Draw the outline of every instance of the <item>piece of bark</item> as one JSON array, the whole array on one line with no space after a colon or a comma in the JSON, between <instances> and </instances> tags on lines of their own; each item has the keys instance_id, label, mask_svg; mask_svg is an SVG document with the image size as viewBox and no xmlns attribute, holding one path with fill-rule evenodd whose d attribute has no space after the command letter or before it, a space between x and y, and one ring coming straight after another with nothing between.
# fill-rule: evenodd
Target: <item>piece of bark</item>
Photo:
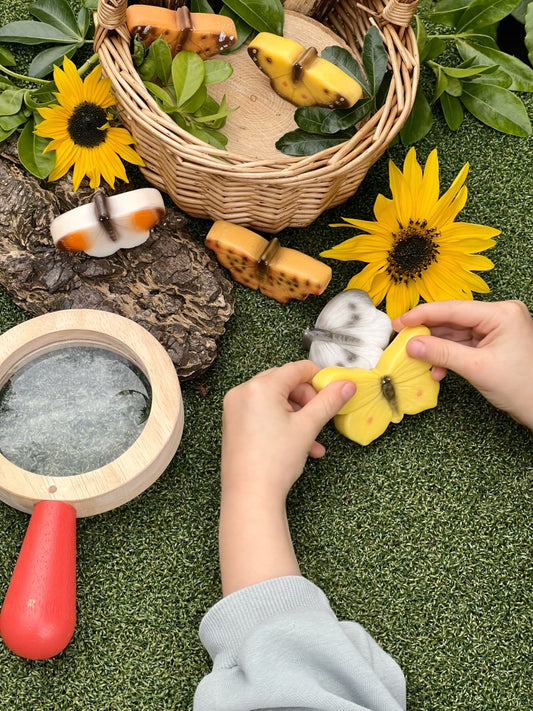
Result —
<instances>
[{"instance_id":1,"label":"piece of bark","mask_svg":"<svg viewBox=\"0 0 533 711\"><path fill-rule=\"evenodd\" d=\"M175 365L179 377L186 379L202 374L213 362L217 352L216 341L224 332L226 322L233 312L232 283L225 278L221 269L202 243L194 239L188 230L186 217L175 208L169 207L163 221L153 229L148 241L136 248L120 250L107 258L94 258L82 253L66 253L55 248L49 230L50 223L57 215L91 200L95 192L86 186L72 193L70 177L51 183L43 183L27 173L17 161L11 146L4 144L0 156L0 283L12 296L15 303L33 315L64 309L89 308L114 312L131 319L145 327L166 349Z\"/></svg>"}]
</instances>

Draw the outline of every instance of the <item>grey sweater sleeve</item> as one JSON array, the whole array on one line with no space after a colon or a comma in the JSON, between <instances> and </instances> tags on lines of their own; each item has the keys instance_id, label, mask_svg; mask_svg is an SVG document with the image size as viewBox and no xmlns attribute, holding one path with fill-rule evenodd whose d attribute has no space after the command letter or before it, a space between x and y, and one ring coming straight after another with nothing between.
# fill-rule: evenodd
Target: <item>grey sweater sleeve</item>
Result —
<instances>
[{"instance_id":1,"label":"grey sweater sleeve","mask_svg":"<svg viewBox=\"0 0 533 711\"><path fill-rule=\"evenodd\" d=\"M273 709L288 711L404 711L406 707L405 681L400 668L359 624L352 622L338 622L322 590L306 579L296 575L269 580L238 591L219 601L204 617L200 626L200 637L213 661L213 669L200 683L195 694L193 711L269 711Z\"/></svg>"}]
</instances>

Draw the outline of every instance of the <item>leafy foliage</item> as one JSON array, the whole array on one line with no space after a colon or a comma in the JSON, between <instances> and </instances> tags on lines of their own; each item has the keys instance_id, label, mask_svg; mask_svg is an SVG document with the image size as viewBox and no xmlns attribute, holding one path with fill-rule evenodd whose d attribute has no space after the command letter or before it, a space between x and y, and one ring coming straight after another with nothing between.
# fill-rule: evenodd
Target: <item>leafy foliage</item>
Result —
<instances>
[{"instance_id":1,"label":"leafy foliage","mask_svg":"<svg viewBox=\"0 0 533 711\"><path fill-rule=\"evenodd\" d=\"M38 53L33 59L28 71L30 76L40 78L45 77L51 73L54 64L60 64L64 55L70 58L84 45L92 43L92 36L94 29L91 13L93 6L93 0L86 0L76 15L67 0L40 0L30 5L29 13L36 19L11 22L0 28L0 42L7 43L15 43L27 45L51 45Z\"/></svg>"},{"instance_id":2,"label":"leafy foliage","mask_svg":"<svg viewBox=\"0 0 533 711\"><path fill-rule=\"evenodd\" d=\"M387 69L388 55L377 27L371 27L365 36L362 52L362 68L350 52L339 46L326 47L321 54L323 58L335 64L359 83L363 89L364 95L353 107L345 109L334 109L310 106L296 108L294 118L298 128L282 136L276 143L276 148L287 155L300 156L311 155L349 140L357 131L357 124L369 114L376 111L384 100L392 75Z\"/></svg>"},{"instance_id":3,"label":"leafy foliage","mask_svg":"<svg viewBox=\"0 0 533 711\"><path fill-rule=\"evenodd\" d=\"M225 124L227 116L234 110L226 108L225 96L220 104L208 95L206 87L210 84L220 83L231 76L233 70L229 63L220 59L211 59L203 60L194 52L185 50L177 53L173 59L168 45L162 38L154 41L146 52L143 44L139 39L134 41L134 61L141 79L162 110L170 116L181 128L202 140L220 149L225 149L227 138L219 131Z\"/></svg>"},{"instance_id":4,"label":"leafy foliage","mask_svg":"<svg viewBox=\"0 0 533 711\"><path fill-rule=\"evenodd\" d=\"M439 104L450 130L457 130L463 122L465 110L487 125L503 133L524 137L532 134L532 126L523 102L514 92L533 92L533 69L522 61L500 50L494 38L498 23L512 13L519 19L523 16L526 29L526 46L533 59L533 3L513 0L441 0L422 19L415 15L415 29L421 64L425 64L434 75L434 91L430 99L419 86L412 113L399 135L404 144L414 143L428 133L433 123L433 106ZM435 62L441 55L448 57L450 50L462 60L456 66ZM429 34L425 24L449 27L451 32Z\"/></svg>"}]
</instances>

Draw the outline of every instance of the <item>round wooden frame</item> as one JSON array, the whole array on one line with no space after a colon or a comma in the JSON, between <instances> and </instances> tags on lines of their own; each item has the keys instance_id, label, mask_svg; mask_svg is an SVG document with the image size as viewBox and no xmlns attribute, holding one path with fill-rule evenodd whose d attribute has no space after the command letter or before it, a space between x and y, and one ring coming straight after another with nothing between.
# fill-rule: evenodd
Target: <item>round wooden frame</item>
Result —
<instances>
[{"instance_id":1,"label":"round wooden frame","mask_svg":"<svg viewBox=\"0 0 533 711\"><path fill-rule=\"evenodd\" d=\"M74 309L45 314L16 326L0 336L0 386L23 364L44 353L64 345L91 345L111 350L127 358L143 371L152 389L151 409L145 426L138 438L122 455L106 465L95 470L71 476L48 476L29 472L15 465L0 454L0 500L28 514L39 501L56 500L71 504L75 508L77 517L90 516L109 510L129 501L147 488L161 475L172 459L181 439L184 420L183 406L179 381L172 361L160 343L145 329L131 320L108 312L85 309Z\"/></svg>"}]
</instances>

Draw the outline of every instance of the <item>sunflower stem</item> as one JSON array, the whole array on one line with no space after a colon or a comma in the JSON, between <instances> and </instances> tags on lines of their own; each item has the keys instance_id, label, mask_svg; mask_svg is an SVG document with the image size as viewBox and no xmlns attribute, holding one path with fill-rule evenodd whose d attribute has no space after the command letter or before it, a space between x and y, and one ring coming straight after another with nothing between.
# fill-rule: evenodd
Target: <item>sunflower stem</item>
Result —
<instances>
[{"instance_id":1,"label":"sunflower stem","mask_svg":"<svg viewBox=\"0 0 533 711\"><path fill-rule=\"evenodd\" d=\"M41 84L47 84L49 80L40 79L35 77L26 76L12 71L0 64L0 70L6 74L14 78L29 82L33 82Z\"/></svg>"},{"instance_id":2,"label":"sunflower stem","mask_svg":"<svg viewBox=\"0 0 533 711\"><path fill-rule=\"evenodd\" d=\"M82 76L97 65L99 60L98 53L94 53L78 70L78 75Z\"/></svg>"}]
</instances>

